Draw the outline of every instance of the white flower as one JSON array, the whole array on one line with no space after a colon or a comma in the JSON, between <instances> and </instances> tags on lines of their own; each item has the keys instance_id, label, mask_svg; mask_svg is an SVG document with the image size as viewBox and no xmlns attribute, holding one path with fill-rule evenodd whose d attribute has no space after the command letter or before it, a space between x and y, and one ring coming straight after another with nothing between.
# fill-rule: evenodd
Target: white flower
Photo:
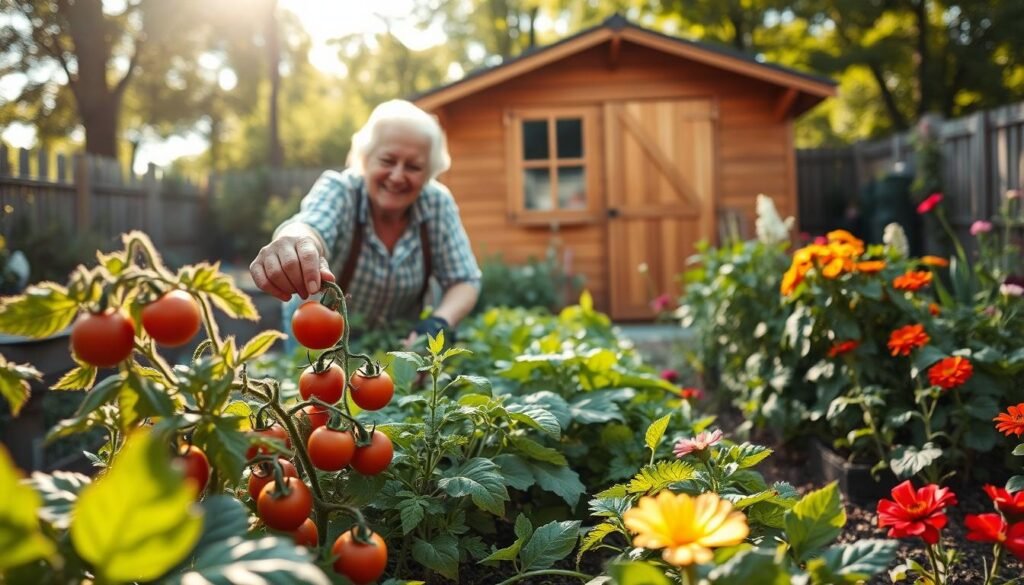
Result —
<instances>
[{"instance_id":1,"label":"white flower","mask_svg":"<svg viewBox=\"0 0 1024 585\"><path fill-rule=\"evenodd\" d=\"M904 257L909 255L909 246L906 234L901 225L897 223L890 223L884 228L883 237L883 242L887 250L894 251L900 256Z\"/></svg>"},{"instance_id":2,"label":"white flower","mask_svg":"<svg viewBox=\"0 0 1024 585\"><path fill-rule=\"evenodd\" d=\"M1002 295L1008 296L1012 296L1019 297L1024 296L1024 287L1016 284L1002 284L1000 287L1000 291Z\"/></svg>"},{"instance_id":3,"label":"white flower","mask_svg":"<svg viewBox=\"0 0 1024 585\"><path fill-rule=\"evenodd\" d=\"M790 237L790 231L795 221L793 217L782 220L771 198L759 193L757 197L756 207L757 217L755 225L758 240L763 244L770 245L788 241Z\"/></svg>"}]
</instances>

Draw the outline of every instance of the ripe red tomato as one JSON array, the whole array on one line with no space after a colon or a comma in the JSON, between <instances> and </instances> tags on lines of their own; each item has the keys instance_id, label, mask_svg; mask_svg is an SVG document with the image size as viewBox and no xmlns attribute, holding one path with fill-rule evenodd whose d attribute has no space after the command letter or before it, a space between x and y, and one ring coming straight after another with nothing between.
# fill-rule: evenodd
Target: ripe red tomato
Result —
<instances>
[{"instance_id":1,"label":"ripe red tomato","mask_svg":"<svg viewBox=\"0 0 1024 585\"><path fill-rule=\"evenodd\" d=\"M340 400L345 384L345 371L337 364L332 364L321 373L314 372L311 365L300 376L298 387L303 400L308 400L314 396L325 402L332 404Z\"/></svg>"},{"instance_id":2,"label":"ripe red tomato","mask_svg":"<svg viewBox=\"0 0 1024 585\"><path fill-rule=\"evenodd\" d=\"M130 356L133 348L135 332L134 322L124 310L111 308L101 313L89 313L81 315L72 327L71 338L72 351L80 360L97 367L113 367Z\"/></svg>"},{"instance_id":3,"label":"ripe red tomato","mask_svg":"<svg viewBox=\"0 0 1024 585\"><path fill-rule=\"evenodd\" d=\"M298 416L307 420L312 431L327 424L330 414L329 410L311 405L303 408L300 412Z\"/></svg>"},{"instance_id":4,"label":"ripe red tomato","mask_svg":"<svg viewBox=\"0 0 1024 585\"><path fill-rule=\"evenodd\" d=\"M180 346L191 340L200 329L202 322L199 305L190 294L182 290L171 290L155 301L145 306L141 312L141 319L143 327L148 334L159 344L170 347Z\"/></svg>"},{"instance_id":5,"label":"ripe red tomato","mask_svg":"<svg viewBox=\"0 0 1024 585\"><path fill-rule=\"evenodd\" d=\"M341 339L345 326L344 319L340 313L327 307L315 300L309 300L298 307L292 318L292 331L297 341L302 345L311 349L325 349L331 347Z\"/></svg>"},{"instance_id":6,"label":"ripe red tomato","mask_svg":"<svg viewBox=\"0 0 1024 585\"><path fill-rule=\"evenodd\" d=\"M265 439L275 439L280 442L284 443L286 448L291 448L290 439L286 430L280 425L275 423L271 426L249 434L253 437L261 436ZM259 454L267 454L271 452L269 448L262 446L251 445L246 452L246 456L249 460Z\"/></svg>"},{"instance_id":7,"label":"ripe red tomato","mask_svg":"<svg viewBox=\"0 0 1024 585\"><path fill-rule=\"evenodd\" d=\"M291 532L291 534L296 544L300 546L305 546L309 548L314 548L318 546L318 531L316 526L311 518L307 518L299 528Z\"/></svg>"},{"instance_id":8,"label":"ripe red tomato","mask_svg":"<svg viewBox=\"0 0 1024 585\"><path fill-rule=\"evenodd\" d=\"M345 467L351 461L356 448L354 438L350 432L333 430L327 427L318 427L310 434L307 447L309 456L313 465L319 469L326 471L338 471Z\"/></svg>"},{"instance_id":9,"label":"ripe red tomato","mask_svg":"<svg viewBox=\"0 0 1024 585\"><path fill-rule=\"evenodd\" d=\"M196 492L201 493L206 487L209 480L210 472L210 466L207 457L201 449L193 445L189 445L180 451L179 458L182 463L186 482L196 486Z\"/></svg>"},{"instance_id":10,"label":"ripe red tomato","mask_svg":"<svg viewBox=\"0 0 1024 585\"><path fill-rule=\"evenodd\" d=\"M370 536L371 544L366 544L356 541L350 529L338 536L332 548L332 555L337 557L333 564L334 570L340 574L344 575L354 583L358 585L363 585L373 582L380 578L386 568L388 556L386 543L380 535L374 532Z\"/></svg>"},{"instance_id":11,"label":"ripe red tomato","mask_svg":"<svg viewBox=\"0 0 1024 585\"><path fill-rule=\"evenodd\" d=\"M273 466L267 462L252 468L250 474L248 482L248 493L254 502L258 501L258 497L264 486L273 481L274 477ZM284 477L293 477L298 478L298 474L294 465L288 460L280 457L278 460L282 468L282 473Z\"/></svg>"},{"instance_id":12,"label":"ripe red tomato","mask_svg":"<svg viewBox=\"0 0 1024 585\"><path fill-rule=\"evenodd\" d=\"M375 475L387 469L393 457L393 444L389 437L381 432L374 430L371 436L371 444L357 448L352 458L351 465L355 470L364 475Z\"/></svg>"},{"instance_id":13,"label":"ripe red tomato","mask_svg":"<svg viewBox=\"0 0 1024 585\"><path fill-rule=\"evenodd\" d=\"M312 495L308 487L299 478L287 477L283 480L290 490L286 496L276 490L276 482L269 482L262 489L257 500L257 513L267 526L273 529L288 532L298 529L309 516L312 511L313 502Z\"/></svg>"},{"instance_id":14,"label":"ripe red tomato","mask_svg":"<svg viewBox=\"0 0 1024 585\"><path fill-rule=\"evenodd\" d=\"M394 384L391 378L384 370L377 376L368 377L364 369L360 368L352 377L351 381L353 389L351 394L353 402L362 409L371 411L381 409L389 403L394 394Z\"/></svg>"}]
</instances>

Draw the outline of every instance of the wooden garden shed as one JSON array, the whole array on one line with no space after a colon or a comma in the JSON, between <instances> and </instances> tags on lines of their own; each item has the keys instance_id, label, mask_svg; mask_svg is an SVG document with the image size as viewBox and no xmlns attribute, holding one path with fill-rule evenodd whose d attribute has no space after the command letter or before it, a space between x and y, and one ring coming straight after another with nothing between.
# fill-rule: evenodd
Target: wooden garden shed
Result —
<instances>
[{"instance_id":1,"label":"wooden garden shed","mask_svg":"<svg viewBox=\"0 0 1024 585\"><path fill-rule=\"evenodd\" d=\"M654 294L679 292L676 280L700 240L717 241L720 216L736 213L752 227L757 193L771 195L783 216L797 214L793 119L836 92L831 80L758 61L724 49L667 36L614 16L596 27L419 95L414 102L437 115L449 139L454 164L441 180L452 189L478 258L500 253L506 261L521 262L531 256L541 258L554 243L574 273L583 274L597 306L618 320L644 320L654 315L649 305ZM640 264L647 264L650 280L637 272Z\"/></svg>"}]
</instances>

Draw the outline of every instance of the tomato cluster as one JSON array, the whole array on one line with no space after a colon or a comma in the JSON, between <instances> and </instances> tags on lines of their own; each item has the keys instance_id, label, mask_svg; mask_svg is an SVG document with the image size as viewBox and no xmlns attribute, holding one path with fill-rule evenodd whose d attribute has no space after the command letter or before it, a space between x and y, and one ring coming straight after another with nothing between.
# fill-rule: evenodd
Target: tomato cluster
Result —
<instances>
[{"instance_id":1,"label":"tomato cluster","mask_svg":"<svg viewBox=\"0 0 1024 585\"><path fill-rule=\"evenodd\" d=\"M261 489L257 501L257 512L267 526L273 529L288 532L299 529L312 512L313 506L313 498L309 489L301 479L296 477L284 477L282 483L285 490L280 490L276 482L269 482Z\"/></svg>"},{"instance_id":2,"label":"tomato cluster","mask_svg":"<svg viewBox=\"0 0 1024 585\"><path fill-rule=\"evenodd\" d=\"M357 585L364 585L377 580L383 573L386 567L388 555L386 543L380 535L374 532L369 533L370 544L357 541L350 530L341 534L336 540L332 547L332 553L336 558L333 565L335 571L345 576Z\"/></svg>"},{"instance_id":3,"label":"tomato cluster","mask_svg":"<svg viewBox=\"0 0 1024 585\"><path fill-rule=\"evenodd\" d=\"M388 374L384 370L371 375L367 373L365 368L360 368L352 377L351 383L352 387L352 399L354 403L364 410L374 411L382 408L388 404L394 395L394 383Z\"/></svg>"},{"instance_id":4,"label":"tomato cluster","mask_svg":"<svg viewBox=\"0 0 1024 585\"><path fill-rule=\"evenodd\" d=\"M318 427L310 435L307 446L310 459L315 467L324 471L338 471L351 464L353 469L363 475L376 475L387 469L393 458L393 443L385 434L375 430L371 432L369 445L357 446L352 432L335 430L327 427Z\"/></svg>"}]
</instances>

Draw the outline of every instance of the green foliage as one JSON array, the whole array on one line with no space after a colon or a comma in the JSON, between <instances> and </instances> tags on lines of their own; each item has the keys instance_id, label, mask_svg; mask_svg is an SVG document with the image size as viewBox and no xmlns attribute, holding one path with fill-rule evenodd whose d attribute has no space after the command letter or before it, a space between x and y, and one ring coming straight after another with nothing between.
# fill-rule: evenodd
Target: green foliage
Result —
<instances>
[{"instance_id":1,"label":"green foliage","mask_svg":"<svg viewBox=\"0 0 1024 585\"><path fill-rule=\"evenodd\" d=\"M499 254L484 259L481 263L482 280L480 300L474 309L474 314L479 314L496 307L544 308L555 312L567 304L567 294L572 294L583 284L580 275L573 276L565 274L552 249L548 256L542 260L530 257L524 265L513 265L505 262Z\"/></svg>"},{"instance_id":2,"label":"green foliage","mask_svg":"<svg viewBox=\"0 0 1024 585\"><path fill-rule=\"evenodd\" d=\"M39 495L30 487L20 483L18 473L5 449L0 448L0 489L5 495L5 504L0 510L0 544L5 552L0 559L0 572L37 559L51 557L55 551L54 545L43 533L36 515L42 503Z\"/></svg>"}]
</instances>

